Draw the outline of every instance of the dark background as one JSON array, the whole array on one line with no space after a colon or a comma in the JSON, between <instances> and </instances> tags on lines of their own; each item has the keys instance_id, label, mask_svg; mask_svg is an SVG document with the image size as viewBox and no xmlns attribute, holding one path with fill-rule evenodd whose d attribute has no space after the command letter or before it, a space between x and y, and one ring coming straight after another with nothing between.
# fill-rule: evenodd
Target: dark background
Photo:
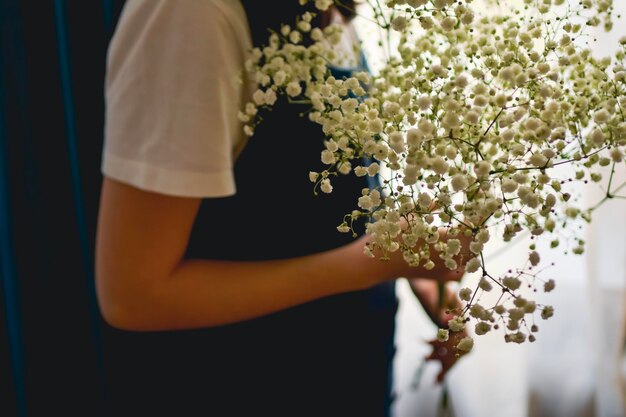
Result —
<instances>
[{"instance_id":1,"label":"dark background","mask_svg":"<svg viewBox=\"0 0 626 417\"><path fill-rule=\"evenodd\" d=\"M0 416L106 416L106 390L102 372L104 365L101 354L101 319L96 306L93 277L94 241L101 179L100 166L103 135L105 61L108 44L124 0L0 0Z\"/></svg>"}]
</instances>

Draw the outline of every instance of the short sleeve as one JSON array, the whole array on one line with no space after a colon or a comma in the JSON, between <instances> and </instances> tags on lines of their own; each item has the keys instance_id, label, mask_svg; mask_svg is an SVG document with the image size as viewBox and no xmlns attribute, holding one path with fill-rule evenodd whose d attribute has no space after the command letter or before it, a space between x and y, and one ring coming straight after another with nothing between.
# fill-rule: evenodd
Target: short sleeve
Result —
<instances>
[{"instance_id":1,"label":"short sleeve","mask_svg":"<svg viewBox=\"0 0 626 417\"><path fill-rule=\"evenodd\" d=\"M234 194L236 190L233 171L234 150L244 138L241 124L236 117L243 103L249 100L246 95L250 89L242 80L244 62L251 43L246 17L240 2L212 0L128 0L111 42L107 56L105 133L101 169L104 175L149 191L178 196L199 197L220 197Z\"/></svg>"}]
</instances>

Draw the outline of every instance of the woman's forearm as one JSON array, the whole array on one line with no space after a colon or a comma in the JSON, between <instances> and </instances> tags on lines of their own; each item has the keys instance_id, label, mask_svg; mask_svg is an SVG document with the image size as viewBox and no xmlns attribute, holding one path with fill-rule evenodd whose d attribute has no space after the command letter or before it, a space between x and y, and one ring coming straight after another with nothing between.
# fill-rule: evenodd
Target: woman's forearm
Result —
<instances>
[{"instance_id":1,"label":"woman's forearm","mask_svg":"<svg viewBox=\"0 0 626 417\"><path fill-rule=\"evenodd\" d=\"M362 253L368 237L364 236L344 246L332 250L290 259L252 262L244 261L222 261L206 259L188 259L184 257L193 223L201 202L200 198L176 197L145 191L105 177L101 195L96 244L95 269L98 303L104 319L113 326L130 330L156 330L187 329L214 326L251 319L323 297L367 288L389 279L414 276L440 280L459 279L461 274L448 270L438 261L432 270L409 267L398 251L391 254L389 262L369 258Z\"/></svg>"},{"instance_id":2,"label":"woman's forearm","mask_svg":"<svg viewBox=\"0 0 626 417\"><path fill-rule=\"evenodd\" d=\"M152 281L145 287L136 284L142 280L129 280L128 285L116 288L118 293L108 299L114 300L108 308L107 321L116 327L139 331L184 329L214 326L247 320L327 296L366 288L393 277L389 266L378 260L365 257L362 253L363 241L357 241L351 244L329 251L291 259L251 262L196 259L183 260L166 279Z\"/></svg>"}]
</instances>

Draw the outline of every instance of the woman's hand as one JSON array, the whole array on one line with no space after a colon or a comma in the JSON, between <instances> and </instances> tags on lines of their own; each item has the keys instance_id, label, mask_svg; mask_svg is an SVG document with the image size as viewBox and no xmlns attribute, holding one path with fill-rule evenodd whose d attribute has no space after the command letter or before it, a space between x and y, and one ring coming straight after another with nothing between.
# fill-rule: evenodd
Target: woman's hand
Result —
<instances>
[{"instance_id":1,"label":"woman's hand","mask_svg":"<svg viewBox=\"0 0 626 417\"><path fill-rule=\"evenodd\" d=\"M448 228L439 228L439 241L446 241L450 239L458 239L461 243L461 248L460 253L453 258L458 266L454 269L450 269L444 265L444 261L438 256L438 252L434 249L434 245L430 245L431 259L435 266L431 269L424 268L424 262L421 262L419 267L409 266L405 259L404 259L400 250L392 253L387 253L389 260L385 261L379 260L382 256L381 251L377 249L372 252L379 263L387 265L387 276L389 272L394 278L405 277L410 278L417 277L430 280L443 282L454 281L458 281L463 277L465 264L470 257L469 246L471 238L462 233L457 233L453 236ZM362 247L372 241L371 237L365 235L357 241ZM425 242L419 240L416 247L422 246ZM405 222L402 227L407 227Z\"/></svg>"},{"instance_id":2,"label":"woman's hand","mask_svg":"<svg viewBox=\"0 0 626 417\"><path fill-rule=\"evenodd\" d=\"M441 365L441 369L437 376L436 380L439 384L443 382L448 372L466 352L456 349L456 345L460 339L467 336L467 332L464 331L452 334L448 340L444 341L440 341L436 339L429 341L428 344L432 346L433 349L430 355L425 358L425 360L431 360L438 361Z\"/></svg>"},{"instance_id":3,"label":"woman's hand","mask_svg":"<svg viewBox=\"0 0 626 417\"><path fill-rule=\"evenodd\" d=\"M440 300L439 290L441 285L431 280L413 278L408 280L412 290L418 300L434 324L440 328L446 328L448 321L454 317L462 307L460 301L453 290L446 286L444 286L446 294L444 299ZM441 366L441 370L437 377L437 382L442 383L447 373L466 352L456 349L456 343L468 335L464 329L462 332L450 332L448 340L442 341L435 339L428 342L433 349L430 355L425 358L425 360L434 360L440 362Z\"/></svg>"},{"instance_id":4,"label":"woman's hand","mask_svg":"<svg viewBox=\"0 0 626 417\"><path fill-rule=\"evenodd\" d=\"M446 328L449 320L453 318L461 307L460 301L453 290L447 286L444 286L446 294L444 299L440 300L439 290L440 284L432 280L421 278L412 278L407 280L413 293L422 306L426 313L434 324L440 328Z\"/></svg>"}]
</instances>

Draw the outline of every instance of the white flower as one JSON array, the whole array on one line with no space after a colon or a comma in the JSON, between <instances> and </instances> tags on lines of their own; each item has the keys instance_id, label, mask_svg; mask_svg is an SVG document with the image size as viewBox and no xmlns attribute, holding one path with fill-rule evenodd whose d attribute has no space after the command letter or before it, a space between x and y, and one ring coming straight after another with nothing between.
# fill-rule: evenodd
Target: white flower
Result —
<instances>
[{"instance_id":1,"label":"white flower","mask_svg":"<svg viewBox=\"0 0 626 417\"><path fill-rule=\"evenodd\" d=\"M455 332L459 332L463 330L465 326L465 321L462 317L458 316L455 316L454 318L448 321L448 326L451 331Z\"/></svg>"},{"instance_id":2,"label":"white flower","mask_svg":"<svg viewBox=\"0 0 626 417\"><path fill-rule=\"evenodd\" d=\"M286 77L286 73L282 70L279 70L274 74L273 79L274 83L278 86L282 85L285 81L287 76Z\"/></svg>"},{"instance_id":3,"label":"white flower","mask_svg":"<svg viewBox=\"0 0 626 417\"><path fill-rule=\"evenodd\" d=\"M420 193L418 196L418 203L423 207L429 207L432 201L431 196L427 193ZM455 254L460 250L460 243L458 245L454 242L460 242L455 239L448 240L448 253Z\"/></svg>"},{"instance_id":4,"label":"white flower","mask_svg":"<svg viewBox=\"0 0 626 417\"><path fill-rule=\"evenodd\" d=\"M477 323L475 327L475 333L478 335L483 335L487 333L491 330L491 325L486 322L482 321L478 323Z\"/></svg>"},{"instance_id":5,"label":"white flower","mask_svg":"<svg viewBox=\"0 0 626 417\"><path fill-rule=\"evenodd\" d=\"M432 101L430 97L431 96L423 95L417 99L417 104L420 110L426 110L430 108L432 104Z\"/></svg>"},{"instance_id":6,"label":"white flower","mask_svg":"<svg viewBox=\"0 0 626 417\"><path fill-rule=\"evenodd\" d=\"M446 254L452 256L459 254L459 253L461 249L461 244L460 240L456 239L449 239L446 243L447 248L446 249ZM430 202L430 196L426 202L425 200L423 206L428 206ZM421 196L428 196L425 192L419 195Z\"/></svg>"},{"instance_id":7,"label":"white flower","mask_svg":"<svg viewBox=\"0 0 626 417\"><path fill-rule=\"evenodd\" d=\"M413 177L417 178L418 175L420 171L418 167L414 165L408 164L407 165L404 170L404 173L405 177Z\"/></svg>"},{"instance_id":8,"label":"white flower","mask_svg":"<svg viewBox=\"0 0 626 417\"><path fill-rule=\"evenodd\" d=\"M477 241L484 244L488 242L490 238L490 235L489 230L485 229L481 229L476 235L476 241Z\"/></svg>"},{"instance_id":9,"label":"white flower","mask_svg":"<svg viewBox=\"0 0 626 417\"><path fill-rule=\"evenodd\" d=\"M373 208L373 203L371 197L367 195L359 197L358 202L358 206L363 209L366 210Z\"/></svg>"},{"instance_id":10,"label":"white flower","mask_svg":"<svg viewBox=\"0 0 626 417\"><path fill-rule=\"evenodd\" d=\"M447 32L453 30L456 24L456 19L452 17L447 17L440 21L442 29Z\"/></svg>"},{"instance_id":11,"label":"white flower","mask_svg":"<svg viewBox=\"0 0 626 417\"><path fill-rule=\"evenodd\" d=\"M483 178L488 176L490 172L491 168L489 162L482 160L476 163L474 167L474 171L478 177L479 177Z\"/></svg>"},{"instance_id":12,"label":"white flower","mask_svg":"<svg viewBox=\"0 0 626 417\"><path fill-rule=\"evenodd\" d=\"M341 162L338 167L338 170L341 174L346 175L350 173L352 169L352 166L350 162L348 161L343 161L345 162Z\"/></svg>"},{"instance_id":13,"label":"white flower","mask_svg":"<svg viewBox=\"0 0 626 417\"><path fill-rule=\"evenodd\" d=\"M538 252L536 251L532 251L529 255L529 259L532 265L535 266L540 262L540 256Z\"/></svg>"},{"instance_id":14,"label":"white flower","mask_svg":"<svg viewBox=\"0 0 626 417\"><path fill-rule=\"evenodd\" d=\"M479 287L484 291L488 292L493 288L491 283L484 277L482 277L479 283Z\"/></svg>"},{"instance_id":15,"label":"white flower","mask_svg":"<svg viewBox=\"0 0 626 417\"><path fill-rule=\"evenodd\" d=\"M303 32L308 32L312 29L311 28L310 20L306 20L304 19L300 21L299 21L297 25L298 29Z\"/></svg>"},{"instance_id":16,"label":"white flower","mask_svg":"<svg viewBox=\"0 0 626 417\"><path fill-rule=\"evenodd\" d=\"M503 285L511 290L516 290L520 287L521 283L521 282L518 278L514 277L506 277L502 279L502 283Z\"/></svg>"},{"instance_id":17,"label":"white flower","mask_svg":"<svg viewBox=\"0 0 626 417\"><path fill-rule=\"evenodd\" d=\"M238 120L245 123L250 121L250 116L245 113L240 111L239 113L238 111Z\"/></svg>"},{"instance_id":18,"label":"white flower","mask_svg":"<svg viewBox=\"0 0 626 417\"><path fill-rule=\"evenodd\" d=\"M252 97L256 105L260 106L264 104L265 104L265 93L263 90L259 89L257 89L253 94L253 96Z\"/></svg>"},{"instance_id":19,"label":"white flower","mask_svg":"<svg viewBox=\"0 0 626 417\"><path fill-rule=\"evenodd\" d=\"M447 146L445 151L446 157L450 159L450 160L454 160L458 155L458 149L454 146Z\"/></svg>"},{"instance_id":20,"label":"white flower","mask_svg":"<svg viewBox=\"0 0 626 417\"><path fill-rule=\"evenodd\" d=\"M525 304L524 309L525 313L530 314L532 314L536 309L536 303L533 301L529 301Z\"/></svg>"},{"instance_id":21,"label":"white flower","mask_svg":"<svg viewBox=\"0 0 626 417\"><path fill-rule=\"evenodd\" d=\"M523 309L519 308L515 307L517 308L512 308L508 310L509 318L513 321L517 321L521 320L524 316L525 312Z\"/></svg>"},{"instance_id":22,"label":"white flower","mask_svg":"<svg viewBox=\"0 0 626 417\"><path fill-rule=\"evenodd\" d=\"M358 104L358 100L354 99L355 98L351 98L343 101L341 105L341 108L344 114L347 114L352 112L357 108Z\"/></svg>"},{"instance_id":23,"label":"white flower","mask_svg":"<svg viewBox=\"0 0 626 417\"><path fill-rule=\"evenodd\" d=\"M510 341L514 342L519 344L524 342L526 338L526 335L523 333L518 331L518 332L509 335L510 337Z\"/></svg>"},{"instance_id":24,"label":"white flower","mask_svg":"<svg viewBox=\"0 0 626 417\"><path fill-rule=\"evenodd\" d=\"M330 150L326 149L321 152L321 161L325 164L330 165L335 163L336 161L335 155Z\"/></svg>"},{"instance_id":25,"label":"white flower","mask_svg":"<svg viewBox=\"0 0 626 417\"><path fill-rule=\"evenodd\" d=\"M446 267L451 270L453 270L457 268L458 266L457 262L454 259L450 258L446 258L444 262L445 267Z\"/></svg>"},{"instance_id":26,"label":"white flower","mask_svg":"<svg viewBox=\"0 0 626 417\"><path fill-rule=\"evenodd\" d=\"M470 337L464 337L464 338L460 340L458 344L456 346L457 349L464 352L468 352L472 350L474 343L473 339Z\"/></svg>"},{"instance_id":27,"label":"white flower","mask_svg":"<svg viewBox=\"0 0 626 417\"><path fill-rule=\"evenodd\" d=\"M471 10L467 10L462 16L461 18L461 22L465 25L468 25L472 23L474 19L474 14Z\"/></svg>"},{"instance_id":28,"label":"white flower","mask_svg":"<svg viewBox=\"0 0 626 417\"><path fill-rule=\"evenodd\" d=\"M469 288L464 288L459 291L459 297L461 300L468 301L471 299L472 290Z\"/></svg>"},{"instance_id":29,"label":"white flower","mask_svg":"<svg viewBox=\"0 0 626 417\"><path fill-rule=\"evenodd\" d=\"M375 163L371 163L367 168L367 171L368 175L373 177L374 176L379 172L380 166L378 163L374 162Z\"/></svg>"},{"instance_id":30,"label":"white flower","mask_svg":"<svg viewBox=\"0 0 626 417\"><path fill-rule=\"evenodd\" d=\"M326 11L333 3L333 0L315 0L315 7L320 10L322 11Z\"/></svg>"},{"instance_id":31,"label":"white flower","mask_svg":"<svg viewBox=\"0 0 626 417\"><path fill-rule=\"evenodd\" d=\"M286 89L287 94L292 97L295 97L301 94L302 90L302 89L299 83L295 81L291 81L293 82L288 83Z\"/></svg>"},{"instance_id":32,"label":"white flower","mask_svg":"<svg viewBox=\"0 0 626 417\"><path fill-rule=\"evenodd\" d=\"M590 136L591 142L596 146L600 146L604 143L605 139L605 136L601 128L596 128L591 132Z\"/></svg>"},{"instance_id":33,"label":"white flower","mask_svg":"<svg viewBox=\"0 0 626 417\"><path fill-rule=\"evenodd\" d=\"M472 241L469 246L470 251L473 253L478 255L483 250L484 244L480 242Z\"/></svg>"},{"instance_id":34,"label":"white flower","mask_svg":"<svg viewBox=\"0 0 626 417\"><path fill-rule=\"evenodd\" d=\"M474 257L468 261L465 267L465 271L469 273L472 273L478 270L481 266L481 262L479 258L478 257Z\"/></svg>"},{"instance_id":35,"label":"white flower","mask_svg":"<svg viewBox=\"0 0 626 417\"><path fill-rule=\"evenodd\" d=\"M437 333L437 337L436 335L438 341L443 342L447 341L449 338L449 330L445 329L438 329Z\"/></svg>"},{"instance_id":36,"label":"white flower","mask_svg":"<svg viewBox=\"0 0 626 417\"><path fill-rule=\"evenodd\" d=\"M378 133L382 132L383 127L383 123L382 122L379 118L377 118L369 121L369 129L370 129L372 133Z\"/></svg>"},{"instance_id":37,"label":"white flower","mask_svg":"<svg viewBox=\"0 0 626 417\"><path fill-rule=\"evenodd\" d=\"M424 136L424 135L420 130L413 128L412 128L407 131L407 143L410 147L414 147L419 146Z\"/></svg>"},{"instance_id":38,"label":"white flower","mask_svg":"<svg viewBox=\"0 0 626 417\"><path fill-rule=\"evenodd\" d=\"M390 146L395 152L400 153L404 152L405 150L404 138L401 132L394 132L389 135Z\"/></svg>"},{"instance_id":39,"label":"white flower","mask_svg":"<svg viewBox=\"0 0 626 417\"><path fill-rule=\"evenodd\" d=\"M350 227L345 223L343 223L337 227L337 230L341 233L346 233L350 232Z\"/></svg>"},{"instance_id":40,"label":"white flower","mask_svg":"<svg viewBox=\"0 0 626 417\"><path fill-rule=\"evenodd\" d=\"M606 123L609 119L610 115L606 109L601 109L594 114L593 118L595 123L601 124Z\"/></svg>"},{"instance_id":41,"label":"white flower","mask_svg":"<svg viewBox=\"0 0 626 417\"><path fill-rule=\"evenodd\" d=\"M474 99L474 105L481 107L487 106L489 104L489 100L486 96L482 95L477 95Z\"/></svg>"},{"instance_id":42,"label":"white flower","mask_svg":"<svg viewBox=\"0 0 626 417\"><path fill-rule=\"evenodd\" d=\"M326 178L321 181L320 186L321 191L325 193L331 193L333 189L333 188L330 182L330 179Z\"/></svg>"},{"instance_id":43,"label":"white flower","mask_svg":"<svg viewBox=\"0 0 626 417\"><path fill-rule=\"evenodd\" d=\"M245 108L245 113L250 116L255 116L257 113L257 107L251 102L247 102Z\"/></svg>"},{"instance_id":44,"label":"white flower","mask_svg":"<svg viewBox=\"0 0 626 417\"><path fill-rule=\"evenodd\" d=\"M269 105L273 105L277 99L277 97L276 92L272 89L268 89L265 93L265 102Z\"/></svg>"},{"instance_id":45,"label":"white flower","mask_svg":"<svg viewBox=\"0 0 626 417\"><path fill-rule=\"evenodd\" d=\"M354 172L356 176L360 177L364 176L368 174L368 171L366 167L360 166L358 166L354 168Z\"/></svg>"},{"instance_id":46,"label":"white flower","mask_svg":"<svg viewBox=\"0 0 626 417\"><path fill-rule=\"evenodd\" d=\"M435 128L435 127L432 122L425 118L422 118L418 123L418 128L421 132L423 135L423 137L431 137Z\"/></svg>"},{"instance_id":47,"label":"white flower","mask_svg":"<svg viewBox=\"0 0 626 417\"><path fill-rule=\"evenodd\" d=\"M431 260L429 260L422 266L427 270L431 270L435 267L435 263Z\"/></svg>"},{"instance_id":48,"label":"white flower","mask_svg":"<svg viewBox=\"0 0 626 417\"><path fill-rule=\"evenodd\" d=\"M616 147L615 147L610 150L610 154L611 158L614 162L618 163L622 162L624 156L622 150Z\"/></svg>"},{"instance_id":49,"label":"white flower","mask_svg":"<svg viewBox=\"0 0 626 417\"><path fill-rule=\"evenodd\" d=\"M542 167L546 165L547 161L547 159L543 154L539 153L535 153L529 158L529 162L530 164L538 167Z\"/></svg>"},{"instance_id":50,"label":"white flower","mask_svg":"<svg viewBox=\"0 0 626 417\"><path fill-rule=\"evenodd\" d=\"M326 149L330 151L331 152L337 152L339 148L338 144L332 139L327 141L326 140L325 145Z\"/></svg>"},{"instance_id":51,"label":"white flower","mask_svg":"<svg viewBox=\"0 0 626 417\"><path fill-rule=\"evenodd\" d=\"M459 292L468 309L450 327L462 328L471 320L478 335L503 326L507 342L533 341L526 328L535 320L526 315L552 316L553 310L523 297L522 287L552 291L555 281L540 278L540 241L550 234L550 247L557 247L567 226L575 239L570 253L582 253L585 246L570 222L590 219L566 185L577 187L593 181L606 188L609 177L602 169L625 162L626 122L621 120L626 103L626 49L621 47L612 57L595 58L589 49L573 39L585 39L587 26L603 24L610 28L610 0L581 0L585 15L568 15L558 8L566 0L524 1L526 11L511 19L485 12L470 1L440 0L388 0L380 5L387 20L383 31L401 31L397 53L373 76L363 72L336 78L329 71L330 62L342 62L348 56L337 45L343 38L341 26L332 24L321 30L310 12L272 30L265 47L254 48L245 62L245 77L259 86L237 117L246 135L252 135L264 116L257 110L276 104L279 95L297 104L299 113L317 125L324 136L321 159L329 171L309 173L315 191L332 192L331 177L352 172L358 177L381 175L377 189L364 192L351 208L351 219L367 218L366 230L372 242L364 248L365 255L384 257L397 250L409 265L433 269L436 260L449 268L484 273L476 287L465 288ZM539 249L529 250L527 266L522 262L496 281L485 273L492 268L480 262L492 230L508 242L521 233L531 234ZM481 307L479 297L498 286L505 292L495 306ZM337 3L333 0L298 0L325 10ZM569 164L574 170L570 178L551 171L552 166ZM349 220L336 227L340 232L353 233ZM441 226L451 228L447 239L439 241ZM366 168L361 161L363 157L377 161ZM461 249L460 240L469 239L469 250Z\"/></svg>"},{"instance_id":52,"label":"white flower","mask_svg":"<svg viewBox=\"0 0 626 417\"><path fill-rule=\"evenodd\" d=\"M441 121L442 125L447 129L453 129L460 126L461 122L457 114L456 114L452 112L446 112L443 117Z\"/></svg>"},{"instance_id":53,"label":"white flower","mask_svg":"<svg viewBox=\"0 0 626 417\"><path fill-rule=\"evenodd\" d=\"M301 33L295 30L289 34L289 41L295 44L299 43L302 39L302 37Z\"/></svg>"},{"instance_id":54,"label":"white flower","mask_svg":"<svg viewBox=\"0 0 626 417\"><path fill-rule=\"evenodd\" d=\"M554 308L551 306L545 305L542 310L541 317L545 320L553 316L554 312Z\"/></svg>"},{"instance_id":55,"label":"white flower","mask_svg":"<svg viewBox=\"0 0 626 417\"><path fill-rule=\"evenodd\" d=\"M312 40L317 42L321 41L324 37L322 30L316 27L317 28L313 28L310 35Z\"/></svg>"},{"instance_id":56,"label":"white flower","mask_svg":"<svg viewBox=\"0 0 626 417\"><path fill-rule=\"evenodd\" d=\"M473 125L478 123L480 116L477 111L469 110L465 115L465 122Z\"/></svg>"},{"instance_id":57,"label":"white flower","mask_svg":"<svg viewBox=\"0 0 626 417\"><path fill-rule=\"evenodd\" d=\"M403 16L397 16L392 20L391 25L391 27L395 30L401 32L405 30L407 25L407 21L405 17Z\"/></svg>"},{"instance_id":58,"label":"white flower","mask_svg":"<svg viewBox=\"0 0 626 417\"><path fill-rule=\"evenodd\" d=\"M461 191L465 189L469 186L469 182L466 175L462 174L457 174L452 177L451 181L451 185L454 191Z\"/></svg>"},{"instance_id":59,"label":"white flower","mask_svg":"<svg viewBox=\"0 0 626 417\"><path fill-rule=\"evenodd\" d=\"M435 157L431 162L432 168L437 174L441 175L445 174L448 170L449 166L448 165L443 158L439 157Z\"/></svg>"}]
</instances>

